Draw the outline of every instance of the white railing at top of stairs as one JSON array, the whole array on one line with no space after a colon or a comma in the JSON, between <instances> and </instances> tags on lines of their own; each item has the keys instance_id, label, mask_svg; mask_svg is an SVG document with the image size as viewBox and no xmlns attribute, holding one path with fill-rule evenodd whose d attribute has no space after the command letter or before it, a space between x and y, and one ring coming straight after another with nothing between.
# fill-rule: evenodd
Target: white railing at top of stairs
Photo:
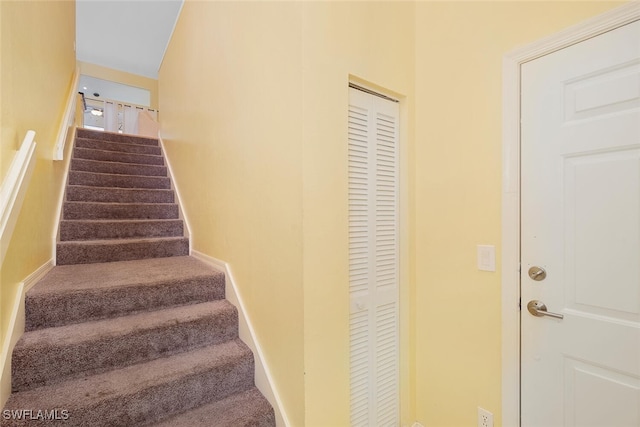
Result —
<instances>
[{"instance_id":1,"label":"white railing at top of stairs","mask_svg":"<svg viewBox=\"0 0 640 427\"><path fill-rule=\"evenodd\" d=\"M104 131L117 132L144 136L157 137L158 127L158 111L145 106L108 99L90 101L95 105L100 104L99 110L104 116ZM53 151L53 160L63 160L66 143L70 138L69 130L76 127L76 119L80 119L77 105L78 93L77 88L80 75L80 70L76 68L68 94L62 119L60 123ZM86 101L83 95L83 110L86 110Z\"/></svg>"},{"instance_id":2,"label":"white railing at top of stairs","mask_svg":"<svg viewBox=\"0 0 640 427\"><path fill-rule=\"evenodd\" d=\"M145 106L108 99L100 99L86 98L85 102L102 113L104 131L122 133L136 135L157 137L157 127L158 111ZM151 122L155 122L156 126L153 130L151 125L150 127Z\"/></svg>"}]
</instances>

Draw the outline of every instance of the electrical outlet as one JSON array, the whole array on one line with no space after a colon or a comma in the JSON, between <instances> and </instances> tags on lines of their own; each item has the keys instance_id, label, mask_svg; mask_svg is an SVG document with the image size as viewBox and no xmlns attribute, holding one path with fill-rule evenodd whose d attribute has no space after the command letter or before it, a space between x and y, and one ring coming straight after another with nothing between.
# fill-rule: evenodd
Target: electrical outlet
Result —
<instances>
[{"instance_id":1,"label":"electrical outlet","mask_svg":"<svg viewBox=\"0 0 640 427\"><path fill-rule=\"evenodd\" d=\"M493 414L490 412L480 407L478 407L478 427L493 427Z\"/></svg>"}]
</instances>

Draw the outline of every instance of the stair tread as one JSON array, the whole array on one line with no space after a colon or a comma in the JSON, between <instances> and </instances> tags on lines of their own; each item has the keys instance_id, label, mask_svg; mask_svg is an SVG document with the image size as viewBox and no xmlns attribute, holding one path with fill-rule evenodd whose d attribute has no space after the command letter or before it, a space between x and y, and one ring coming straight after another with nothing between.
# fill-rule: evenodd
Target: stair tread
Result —
<instances>
[{"instance_id":1,"label":"stair tread","mask_svg":"<svg viewBox=\"0 0 640 427\"><path fill-rule=\"evenodd\" d=\"M137 331L185 323L201 317L211 316L235 310L227 300L216 300L202 303L166 308L107 319L89 321L70 325L60 326L25 332L16 346L17 348L38 347L55 347L66 346L94 340L101 337L115 337Z\"/></svg>"},{"instance_id":2,"label":"stair tread","mask_svg":"<svg viewBox=\"0 0 640 427\"><path fill-rule=\"evenodd\" d=\"M123 146L147 147L154 148L159 148L159 145L149 145L132 143L117 141L110 140L106 139L94 138L78 137L77 139L79 140L96 142L98 143L111 144ZM107 151L116 151L114 150L104 150ZM161 155L160 153L156 155Z\"/></svg>"},{"instance_id":3,"label":"stair tread","mask_svg":"<svg viewBox=\"0 0 640 427\"><path fill-rule=\"evenodd\" d=\"M121 139L127 139L137 141L141 143L146 144L150 142L157 144L159 144L159 139L156 137L152 137L141 135L123 133L117 132L113 132L101 130L95 130L84 128L78 128L77 133L77 137L86 139L103 140L110 141L109 137L110 138Z\"/></svg>"},{"instance_id":4,"label":"stair tread","mask_svg":"<svg viewBox=\"0 0 640 427\"><path fill-rule=\"evenodd\" d=\"M78 185L102 187L121 188L134 188L167 189L171 189L171 181L168 176L136 175L109 173L90 172L86 171L70 170L68 183L72 185Z\"/></svg>"},{"instance_id":5,"label":"stair tread","mask_svg":"<svg viewBox=\"0 0 640 427\"><path fill-rule=\"evenodd\" d=\"M78 170L71 169L70 172L84 174L89 174L109 176L115 176L124 178L127 177L131 177L138 178L142 177L147 178L154 178L166 180L170 178L167 176L143 175L118 174L114 173L108 173L88 171ZM77 184L69 184L72 185L79 185ZM113 187L105 187L108 188L115 188ZM166 167L165 165L160 167ZM137 186L132 188L138 188Z\"/></svg>"},{"instance_id":6,"label":"stair tread","mask_svg":"<svg viewBox=\"0 0 640 427\"><path fill-rule=\"evenodd\" d=\"M121 188L123 187L108 187L92 186L77 184L67 184L67 188L73 187L76 188L84 188L89 189L96 190L119 191L117 190L126 191L144 191L165 192L173 192L173 189L157 189L151 188L127 187Z\"/></svg>"},{"instance_id":7,"label":"stair tread","mask_svg":"<svg viewBox=\"0 0 640 427\"><path fill-rule=\"evenodd\" d=\"M130 396L134 399L136 394L163 384L169 384L181 378L189 376L198 376L207 371L228 365L251 356L251 351L242 341L236 339L230 341L201 348L117 369L99 374L14 393L10 397L5 407L6 409L29 408L67 408L72 417L75 410L94 406L106 401Z\"/></svg>"},{"instance_id":8,"label":"stair tread","mask_svg":"<svg viewBox=\"0 0 640 427\"><path fill-rule=\"evenodd\" d=\"M121 205L126 206L149 205L156 206L161 205L165 205L170 206L177 205L177 203L161 203L137 202L131 203L133 202L124 202L126 203L118 202L108 202L86 201L65 201L64 204L83 204L90 205L88 204L95 205Z\"/></svg>"},{"instance_id":9,"label":"stair tread","mask_svg":"<svg viewBox=\"0 0 640 427\"><path fill-rule=\"evenodd\" d=\"M27 298L56 293L77 292L88 289L92 290L155 284L159 282L167 282L211 275L223 276L223 273L209 266L190 256L179 256L167 258L152 258L148 259L102 263L68 265L56 266L27 293Z\"/></svg>"},{"instance_id":10,"label":"stair tread","mask_svg":"<svg viewBox=\"0 0 640 427\"><path fill-rule=\"evenodd\" d=\"M129 163L122 160L125 157L139 160L131 164L151 164L164 165L164 157L160 154L132 153L126 153L109 150L103 150L98 148L80 147L74 147L73 158L80 159L88 159L81 156L82 154L89 155L99 155L101 156L100 160L108 162L114 158L119 158L118 162ZM140 160L144 160L144 159L152 161L152 163L140 163ZM160 159L162 164L154 163ZM95 161L97 159L87 158Z\"/></svg>"},{"instance_id":11,"label":"stair tread","mask_svg":"<svg viewBox=\"0 0 640 427\"><path fill-rule=\"evenodd\" d=\"M176 200L173 189L139 188L115 187L108 187L84 185L68 185L67 188L65 201L84 202L121 203L175 203Z\"/></svg>"},{"instance_id":12,"label":"stair tread","mask_svg":"<svg viewBox=\"0 0 640 427\"><path fill-rule=\"evenodd\" d=\"M136 144L130 144L107 141L99 141L88 139L76 139L76 148L89 148L102 150L112 154L106 154L117 157L122 154L138 154L155 155L161 157L162 153L160 146L152 146Z\"/></svg>"},{"instance_id":13,"label":"stair tread","mask_svg":"<svg viewBox=\"0 0 640 427\"><path fill-rule=\"evenodd\" d=\"M174 218L153 218L143 219L137 218L125 219L108 219L103 218L99 219L64 219L60 220L61 227L64 225L111 225L115 226L122 225L142 225L146 224L153 225L173 224L182 225L182 220ZM62 243L65 240L61 240Z\"/></svg>"},{"instance_id":14,"label":"stair tread","mask_svg":"<svg viewBox=\"0 0 640 427\"><path fill-rule=\"evenodd\" d=\"M150 237L130 238L108 239L85 240L71 241L66 241L58 242L58 245L113 245L133 243L150 243L164 241L177 241L189 239L183 236L168 236L166 237Z\"/></svg>"},{"instance_id":15,"label":"stair tread","mask_svg":"<svg viewBox=\"0 0 640 427\"><path fill-rule=\"evenodd\" d=\"M238 337L236 309L226 299L162 308L100 320L89 320L81 323L45 328L25 333L15 346L12 359L13 369L12 386L15 391L26 390L144 362L206 346L231 340Z\"/></svg>"},{"instance_id":16,"label":"stair tread","mask_svg":"<svg viewBox=\"0 0 640 427\"><path fill-rule=\"evenodd\" d=\"M213 419L216 427L234 427L275 426L275 419L272 407L256 387L249 390L232 395L218 401L201 406L152 425L156 427L210 427Z\"/></svg>"},{"instance_id":17,"label":"stair tread","mask_svg":"<svg viewBox=\"0 0 640 427\"><path fill-rule=\"evenodd\" d=\"M89 159L74 157L72 157L72 160L78 160L83 162L102 163L116 164L126 166L138 166L147 167L162 168L166 168L166 165L157 165L141 163L135 163L116 161ZM157 155L149 155L156 157L162 157ZM92 150L87 148L86 148L88 150ZM143 155L145 154L140 154Z\"/></svg>"},{"instance_id":18,"label":"stair tread","mask_svg":"<svg viewBox=\"0 0 640 427\"><path fill-rule=\"evenodd\" d=\"M182 220L178 219L167 219L163 218L157 219L138 218L108 219L103 218L93 220L84 218L75 220L71 219L64 219L60 221L59 242L72 241L126 239L135 238L166 237L184 237L184 225Z\"/></svg>"},{"instance_id":19,"label":"stair tread","mask_svg":"<svg viewBox=\"0 0 640 427\"><path fill-rule=\"evenodd\" d=\"M99 148L85 147L74 147L74 149L86 150L99 151L103 151L108 153L112 153L115 151L111 150L107 150ZM137 153L131 153L140 156L159 157L163 157L163 155L161 154L138 153ZM118 142L108 141L97 141L98 142L106 142L112 144L119 144ZM96 141L97 140L94 140L86 138L80 138L86 140ZM125 145L137 145L135 144L122 144Z\"/></svg>"},{"instance_id":20,"label":"stair tread","mask_svg":"<svg viewBox=\"0 0 640 427\"><path fill-rule=\"evenodd\" d=\"M166 237L129 238L113 239L83 240L64 241L57 243L57 253L56 260L58 265L86 264L155 258L164 258L178 256L185 256L189 254L189 238L180 236Z\"/></svg>"},{"instance_id":21,"label":"stair tread","mask_svg":"<svg viewBox=\"0 0 640 427\"><path fill-rule=\"evenodd\" d=\"M167 166L163 165L156 165L140 163L134 163L115 161L100 160L79 158L74 157L72 160L70 170L75 171L112 174L127 175L123 173L109 172L99 172L78 168L78 166L85 165L93 167L105 167L118 168L133 169L137 168L151 170L157 170L165 175L142 175L136 174L136 176L166 176L167 172Z\"/></svg>"},{"instance_id":22,"label":"stair tread","mask_svg":"<svg viewBox=\"0 0 640 427\"><path fill-rule=\"evenodd\" d=\"M167 219L161 218L159 219L62 219L60 223L86 223L90 224L101 223L105 224L114 223L118 224L127 223L141 223L158 222L169 223L171 222L176 223L180 223L184 220L180 219ZM151 204L162 204L160 203L148 203Z\"/></svg>"}]
</instances>

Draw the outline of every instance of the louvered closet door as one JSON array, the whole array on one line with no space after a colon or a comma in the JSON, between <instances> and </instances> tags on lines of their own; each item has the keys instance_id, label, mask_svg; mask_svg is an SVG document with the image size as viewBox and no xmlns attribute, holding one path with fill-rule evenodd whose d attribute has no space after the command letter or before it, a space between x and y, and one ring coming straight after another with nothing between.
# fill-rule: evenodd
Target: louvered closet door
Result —
<instances>
[{"instance_id":1,"label":"louvered closet door","mask_svg":"<svg viewBox=\"0 0 640 427\"><path fill-rule=\"evenodd\" d=\"M352 426L399 426L399 376L398 285L399 267L398 222L398 134L399 104L350 87L349 126L349 226L350 346L351 422Z\"/></svg>"}]
</instances>

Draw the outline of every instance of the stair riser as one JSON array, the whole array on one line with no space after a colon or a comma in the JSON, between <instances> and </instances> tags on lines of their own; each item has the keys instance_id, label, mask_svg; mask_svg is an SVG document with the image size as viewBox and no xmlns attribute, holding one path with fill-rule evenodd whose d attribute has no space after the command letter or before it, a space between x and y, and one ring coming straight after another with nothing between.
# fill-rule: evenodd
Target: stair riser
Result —
<instances>
[{"instance_id":1,"label":"stair riser","mask_svg":"<svg viewBox=\"0 0 640 427\"><path fill-rule=\"evenodd\" d=\"M51 294L37 297L27 295L25 301L26 322L25 327L26 331L115 317L145 311L156 310L173 306L218 300L225 298L225 279L223 274L199 277L170 282L147 285L128 286L123 288L95 289L88 289L81 292Z\"/></svg>"},{"instance_id":2,"label":"stair riser","mask_svg":"<svg viewBox=\"0 0 640 427\"><path fill-rule=\"evenodd\" d=\"M76 171L82 171L98 173L130 175L149 176L154 176L167 177L167 170L166 166L160 166L124 163L111 162L95 161L83 159L72 159L70 169Z\"/></svg>"},{"instance_id":3,"label":"stair riser","mask_svg":"<svg viewBox=\"0 0 640 427\"><path fill-rule=\"evenodd\" d=\"M160 144L157 138L149 138L138 136L98 131L94 131L81 128L77 130L77 136L78 138L117 142L131 144L135 144L157 146Z\"/></svg>"},{"instance_id":4,"label":"stair riser","mask_svg":"<svg viewBox=\"0 0 640 427\"><path fill-rule=\"evenodd\" d=\"M162 156L125 153L82 148L76 147L74 149L74 153L73 157L77 159L83 159L129 163L141 164L160 165L164 165L164 160Z\"/></svg>"},{"instance_id":5,"label":"stair riser","mask_svg":"<svg viewBox=\"0 0 640 427\"><path fill-rule=\"evenodd\" d=\"M254 365L252 355L248 354L227 364L188 376L169 382L150 386L132 395L117 395L102 399L78 402L76 407L67 408L69 412L69 419L64 422L64 426L84 427L89 426L129 427L136 425L148 425L176 413L184 412L201 405L224 398L232 394L244 391L253 387ZM41 421L10 420L6 426L48 426L51 422Z\"/></svg>"},{"instance_id":6,"label":"stair riser","mask_svg":"<svg viewBox=\"0 0 640 427\"><path fill-rule=\"evenodd\" d=\"M99 141L87 139L76 139L75 146L81 148L86 148L109 151L124 153L155 155L160 155L161 151L160 147L149 146L136 144L126 144L104 141Z\"/></svg>"},{"instance_id":7,"label":"stair riser","mask_svg":"<svg viewBox=\"0 0 640 427\"><path fill-rule=\"evenodd\" d=\"M100 203L65 202L63 210L63 219L67 220L92 219L178 219L178 204L134 204Z\"/></svg>"},{"instance_id":8,"label":"stair riser","mask_svg":"<svg viewBox=\"0 0 640 427\"><path fill-rule=\"evenodd\" d=\"M90 172L74 171L69 171L69 185L77 185L101 187L128 188L163 189L171 189L170 179L167 177L153 177L106 174L98 174Z\"/></svg>"},{"instance_id":9,"label":"stair riser","mask_svg":"<svg viewBox=\"0 0 640 427\"><path fill-rule=\"evenodd\" d=\"M236 427L240 426L249 427L276 427L275 414L273 408L256 387L247 391L232 395L226 398L167 419L158 424L154 424L155 427L211 427L212 414L216 414L216 427Z\"/></svg>"},{"instance_id":10,"label":"stair riser","mask_svg":"<svg viewBox=\"0 0 640 427\"><path fill-rule=\"evenodd\" d=\"M175 197L172 190L138 189L111 188L78 186L72 185L67 187L66 196L66 201L98 202L113 203L175 203Z\"/></svg>"},{"instance_id":11,"label":"stair riser","mask_svg":"<svg viewBox=\"0 0 640 427\"><path fill-rule=\"evenodd\" d=\"M154 258L160 258L176 256L186 256L189 252L189 248L188 239L184 239L163 241L150 243L146 242L127 242L108 244L80 243L81 242L62 242L57 244L57 250L56 259L57 265L82 264L121 261Z\"/></svg>"},{"instance_id":12,"label":"stair riser","mask_svg":"<svg viewBox=\"0 0 640 427\"><path fill-rule=\"evenodd\" d=\"M12 358L12 386L14 392L32 389L36 387L58 383L62 381L100 373L186 351L203 346L216 344L235 339L238 335L237 324L237 312L231 307L223 312L181 323L168 324L151 329L132 331L128 335L97 337L93 340L67 346L43 345L26 348L17 343Z\"/></svg>"},{"instance_id":13,"label":"stair riser","mask_svg":"<svg viewBox=\"0 0 640 427\"><path fill-rule=\"evenodd\" d=\"M183 222L181 220L169 221L145 221L144 223L136 222L97 222L70 220L63 220L60 225L60 241L117 239L156 237L168 237L183 236L184 232Z\"/></svg>"}]
</instances>

